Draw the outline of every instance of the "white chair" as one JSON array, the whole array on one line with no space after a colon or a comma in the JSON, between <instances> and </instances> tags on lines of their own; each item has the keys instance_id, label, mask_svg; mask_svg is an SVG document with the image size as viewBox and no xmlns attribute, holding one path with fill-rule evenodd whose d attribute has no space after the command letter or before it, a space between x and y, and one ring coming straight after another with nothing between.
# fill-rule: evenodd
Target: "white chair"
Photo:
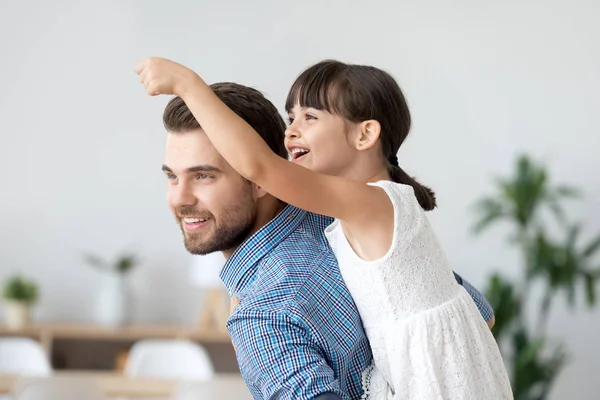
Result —
<instances>
[{"instance_id":1,"label":"white chair","mask_svg":"<svg viewBox=\"0 0 600 400\"><path fill-rule=\"evenodd\" d=\"M100 390L94 382L83 378L57 377L50 377L48 378L41 378L29 379L25 378L18 382L14 391L14 400L103 400L105 399Z\"/></svg>"},{"instance_id":2,"label":"white chair","mask_svg":"<svg viewBox=\"0 0 600 400\"><path fill-rule=\"evenodd\" d=\"M39 343L29 338L11 337L0 338L0 374L4 374L28 376L48 376L52 374L52 368L45 352Z\"/></svg>"},{"instance_id":3,"label":"white chair","mask_svg":"<svg viewBox=\"0 0 600 400\"><path fill-rule=\"evenodd\" d=\"M243 379L239 376L234 378L222 378L216 379L206 382L183 382L179 385L171 399L174 400L212 400L216 399L223 400L251 400L253 399Z\"/></svg>"},{"instance_id":4,"label":"white chair","mask_svg":"<svg viewBox=\"0 0 600 400\"><path fill-rule=\"evenodd\" d=\"M185 340L168 340L150 339L136 342L132 347L125 369L125 375L139 377L172 379L194 381L203 381L212 379L214 375L214 369L211 361L205 349L197 343Z\"/></svg>"}]
</instances>

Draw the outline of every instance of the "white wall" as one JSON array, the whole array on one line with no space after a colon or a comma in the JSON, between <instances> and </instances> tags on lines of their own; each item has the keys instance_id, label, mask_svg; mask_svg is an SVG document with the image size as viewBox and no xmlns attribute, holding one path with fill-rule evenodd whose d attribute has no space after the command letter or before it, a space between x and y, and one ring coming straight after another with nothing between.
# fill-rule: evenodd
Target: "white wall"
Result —
<instances>
[{"instance_id":1,"label":"white wall","mask_svg":"<svg viewBox=\"0 0 600 400\"><path fill-rule=\"evenodd\" d=\"M160 171L164 138L160 114L168 98L147 99L132 70L134 60L151 55L169 57L193 67L209 82L230 80L261 88L281 109L289 85L302 69L324 57L371 64L390 70L404 87L414 116L413 134L400 155L401 165L438 191L440 207L431 217L456 269L475 284L482 284L495 267L513 274L519 271L515 255L504 246L502 230L475 239L467 233L473 219L468 206L489 189L492 175L507 173L516 154L524 150L548 162L556 179L586 188L586 199L570 209L571 215L584 220L591 231L600 231L600 185L595 177L600 166L597 156L600 100L600 8L595 1L483 2L479 1L429 2L339 1L268 2L196 1L98 1L92 2L3 0L0 5L0 163L3 179L0 200L0 280L13 271L22 271L41 282L44 297L35 315L42 320L90 320L99 276L79 259L82 251L91 250L109 256L130 245L141 252L145 264L132 275L138 305L137 321L192 321L199 296L188 282L187 255L165 203L165 181ZM561 306L550 324L551 333L567 342L573 360L558 382L553 399L564 399L578 391L577 399L596 399L600 381L594 378L600 365L600 346L597 342L600 312L577 311L573 316Z\"/></svg>"}]
</instances>

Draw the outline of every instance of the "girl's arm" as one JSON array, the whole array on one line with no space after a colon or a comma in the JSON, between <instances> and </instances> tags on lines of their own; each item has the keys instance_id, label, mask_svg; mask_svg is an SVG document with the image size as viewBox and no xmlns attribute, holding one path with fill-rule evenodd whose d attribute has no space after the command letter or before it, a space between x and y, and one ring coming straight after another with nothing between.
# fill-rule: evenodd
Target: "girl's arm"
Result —
<instances>
[{"instance_id":1,"label":"girl's arm","mask_svg":"<svg viewBox=\"0 0 600 400\"><path fill-rule=\"evenodd\" d=\"M156 72L151 60L138 70L150 95L172 92L182 98L216 149L237 172L283 201L308 211L340 219L344 224L344 230L352 243L357 243L361 249L355 249L359 255L369 259L375 259L384 255L390 247L393 234L393 206L387 194L381 189L350 179L322 174L295 164L275 154L255 130L221 101L201 78L195 74L189 74L187 78L178 80L180 84L168 83L173 86L167 90L161 85L170 77L164 75L182 76L185 74L176 68L186 68L176 64L167 66L176 71L161 70L160 62L172 63L166 60L159 60ZM374 246L379 250L371 250Z\"/></svg>"}]
</instances>

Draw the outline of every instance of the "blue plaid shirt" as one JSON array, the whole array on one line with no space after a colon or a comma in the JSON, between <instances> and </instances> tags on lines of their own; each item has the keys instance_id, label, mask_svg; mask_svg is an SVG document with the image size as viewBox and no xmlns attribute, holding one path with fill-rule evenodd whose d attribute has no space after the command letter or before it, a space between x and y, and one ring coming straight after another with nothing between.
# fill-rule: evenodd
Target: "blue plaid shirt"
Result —
<instances>
[{"instance_id":1,"label":"blue plaid shirt","mask_svg":"<svg viewBox=\"0 0 600 400\"><path fill-rule=\"evenodd\" d=\"M362 394L362 372L371 364L372 354L356 307L341 276L337 262L324 234L324 229L332 222L331 218L307 212L288 205L281 213L242 244L228 260L221 273L221 278L231 294L241 301L226 324L232 339L243 378L255 399L311 399L320 394L328 392L334 393L345 399L359 399ZM490 306L480 293L457 275L457 279L471 294L485 319L489 321L493 314Z\"/></svg>"}]
</instances>

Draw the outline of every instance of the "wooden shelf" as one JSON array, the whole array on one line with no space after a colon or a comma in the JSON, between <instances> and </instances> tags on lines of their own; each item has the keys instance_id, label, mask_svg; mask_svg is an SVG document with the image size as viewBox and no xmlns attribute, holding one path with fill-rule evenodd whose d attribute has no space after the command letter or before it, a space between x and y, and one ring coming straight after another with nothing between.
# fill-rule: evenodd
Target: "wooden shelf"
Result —
<instances>
[{"instance_id":1,"label":"wooden shelf","mask_svg":"<svg viewBox=\"0 0 600 400\"><path fill-rule=\"evenodd\" d=\"M148 339L186 339L200 343L207 349L217 371L226 373L239 372L232 343L226 330L213 330L197 328L183 325L173 325L161 324L157 325L141 324L128 325L113 327L95 324L75 323L41 323L29 325L20 329L12 329L0 324L0 337L29 337L40 342L54 367L60 369L120 369L132 344L139 340Z\"/></svg>"},{"instance_id":2,"label":"wooden shelf","mask_svg":"<svg viewBox=\"0 0 600 400\"><path fill-rule=\"evenodd\" d=\"M136 340L150 338L187 339L207 343L230 343L230 339L226 331L211 331L195 329L183 326L169 325L128 325L116 327L110 327L92 324L60 323L34 324L16 330L0 325L0 336L23 336L52 339L66 339L107 340L111 341L120 340Z\"/></svg>"}]
</instances>

